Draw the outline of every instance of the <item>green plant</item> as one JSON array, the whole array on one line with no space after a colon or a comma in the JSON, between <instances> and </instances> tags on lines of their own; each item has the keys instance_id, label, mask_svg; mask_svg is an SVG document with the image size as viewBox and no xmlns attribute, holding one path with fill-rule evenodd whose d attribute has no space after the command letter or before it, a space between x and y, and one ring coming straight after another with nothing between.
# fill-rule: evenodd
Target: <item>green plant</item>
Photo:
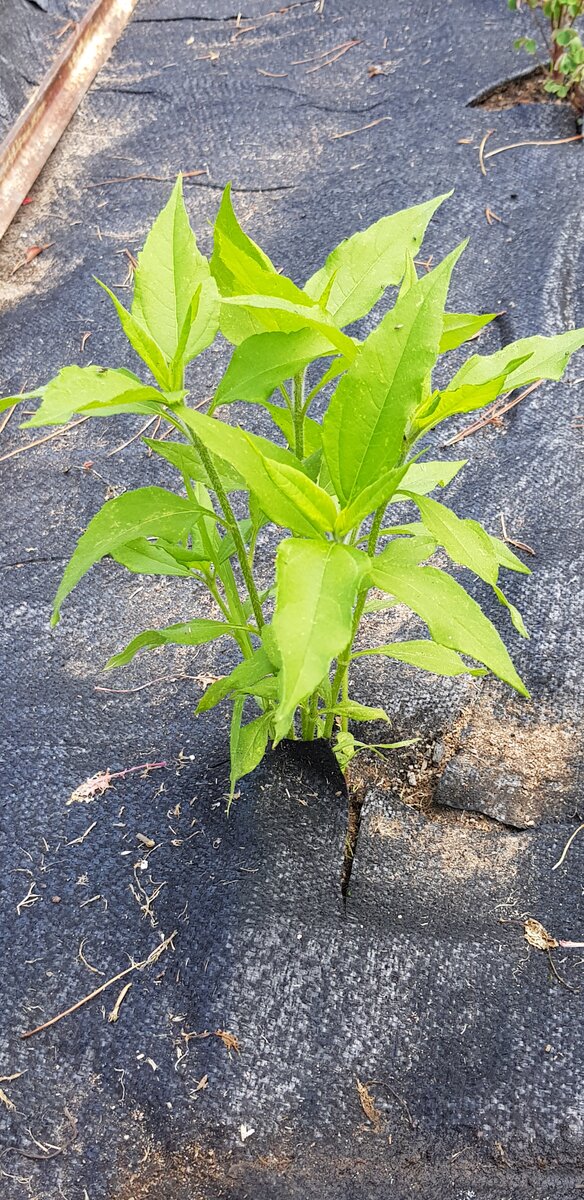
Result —
<instances>
[{"instance_id":1,"label":"green plant","mask_svg":"<svg viewBox=\"0 0 584 1200\"><path fill-rule=\"evenodd\" d=\"M445 312L450 277L465 242L418 280L414 262L428 223L445 196L386 217L340 244L301 289L281 273L238 224L227 187L217 214L211 262L200 253L186 213L180 179L139 254L131 312L106 288L130 343L154 378L149 384L128 369L69 366L32 394L42 402L28 426L61 425L77 413L103 417L122 413L159 415L179 436L178 440L143 440L177 470L184 494L156 486L140 487L107 501L81 536L58 589L52 620L57 622L62 603L92 565L108 555L132 573L186 577L209 591L217 615L143 632L109 660L110 668L129 663L139 651L167 644L195 646L227 635L237 644L241 660L230 674L209 686L196 708L200 714L225 700L231 700L231 788L259 763L270 740L330 738L344 770L363 744L354 740L348 722L388 720L384 711L352 700L349 682L352 661L374 654L444 675L493 673L524 696L528 694L496 629L461 583L436 565L425 565L439 546L457 567L467 568L490 586L520 635L527 636L520 614L499 587L500 568L530 574L505 543L428 495L454 478L465 461L429 461L419 444L442 420L483 407L500 395L542 378L559 380L572 353L584 344L584 330L520 340L493 354L469 356L446 386L431 385L436 360L474 337L494 317ZM214 339L219 329L235 348L206 415L187 404L185 369ZM367 646L367 614L402 603L425 622L431 637ZM274 441L217 418L215 411L236 401L264 407L274 426ZM362 342L344 330L371 311L388 287L400 288L394 303ZM255 564L258 538L264 526L274 526L280 539L274 562ZM417 519L394 524L386 514L396 502L410 505Z\"/></svg>"},{"instance_id":2,"label":"green plant","mask_svg":"<svg viewBox=\"0 0 584 1200\"><path fill-rule=\"evenodd\" d=\"M569 99L581 116L584 112L584 47L579 33L575 27L575 22L584 15L584 0L524 0L541 32L549 54L544 90L561 99ZM538 46L536 39L524 36L515 41L516 49L523 49L531 55L537 54ZM521 7L521 0L508 0L509 7L513 12Z\"/></svg>"}]
</instances>

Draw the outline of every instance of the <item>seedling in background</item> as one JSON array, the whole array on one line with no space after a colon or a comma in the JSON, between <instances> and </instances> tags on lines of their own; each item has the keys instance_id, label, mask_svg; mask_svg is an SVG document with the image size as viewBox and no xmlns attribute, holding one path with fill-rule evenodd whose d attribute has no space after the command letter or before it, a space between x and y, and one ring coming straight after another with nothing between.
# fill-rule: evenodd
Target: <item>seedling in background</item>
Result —
<instances>
[{"instance_id":1,"label":"seedling in background","mask_svg":"<svg viewBox=\"0 0 584 1200\"><path fill-rule=\"evenodd\" d=\"M524 5L533 13L534 32L542 35L550 58L546 66L546 78L543 85L546 92L560 99L569 99L581 118L584 113L584 46L575 24L578 19L584 16L584 0L523 0ZM515 47L524 50L531 55L538 55L538 41L535 37L523 36L516 40ZM522 7L521 0L508 0L509 9L516 11Z\"/></svg>"},{"instance_id":2,"label":"seedling in background","mask_svg":"<svg viewBox=\"0 0 584 1200\"><path fill-rule=\"evenodd\" d=\"M572 353L584 344L584 330L520 340L489 356L470 355L446 386L434 387L431 375L439 358L471 339L494 317L445 311L450 278L465 242L418 280L414 264L428 223L445 196L383 218L340 244L302 288L283 275L238 224L227 187L215 223L211 262L199 252L186 212L179 180L139 254L130 312L109 292L128 340L152 376L150 383L125 368L68 366L33 395L42 401L28 426L62 425L76 413L102 417L125 413L158 416L177 434L174 440L143 439L177 471L177 491L147 485L107 501L81 536L61 581L54 604L53 624L66 597L95 563L108 555L133 574L187 577L194 584L193 619L161 629L146 629L109 660L110 668L128 664L137 653L167 644L194 646L231 637L239 654L238 666L207 689L196 708L200 714L225 701L231 703L231 789L260 762L268 746L286 738L329 739L344 771L364 745L351 734L348 723L389 720L383 709L356 702L351 693L351 666L357 658L377 655L439 675L494 674L524 696L528 694L497 629L457 579L429 561L437 549L490 586L518 634L527 636L521 616L501 588L500 571L530 572L505 543L435 498L464 465L463 461L436 461L424 455L424 438L435 426L455 415L471 412L541 378L559 380ZM235 348L206 415L190 406L186 369L214 340L219 330ZM367 616L393 604L403 604L425 622L429 637L374 644ZM220 418L235 400L264 408L273 425L273 438L261 437ZM388 288L400 288L392 306L362 342L345 330L370 312ZM280 539L274 558L255 568L258 534L271 525ZM197 616L199 588L209 591L215 610L214 618ZM409 505L412 519L405 524L392 521L393 504ZM381 754L399 744L385 741L375 747Z\"/></svg>"}]
</instances>

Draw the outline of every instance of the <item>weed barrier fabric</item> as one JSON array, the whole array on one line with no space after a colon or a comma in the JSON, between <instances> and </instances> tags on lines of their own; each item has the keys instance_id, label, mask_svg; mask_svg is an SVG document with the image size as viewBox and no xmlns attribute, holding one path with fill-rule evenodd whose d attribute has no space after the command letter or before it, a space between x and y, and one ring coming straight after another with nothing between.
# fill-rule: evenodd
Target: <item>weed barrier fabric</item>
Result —
<instances>
[{"instance_id":1,"label":"weed barrier fabric","mask_svg":"<svg viewBox=\"0 0 584 1200\"><path fill-rule=\"evenodd\" d=\"M577 528L581 474L582 368L577 359L563 384L541 386L502 420L442 453L469 463L449 488L455 510L471 514L533 548L533 576L511 578L507 592L523 611L532 639L521 644L492 607L534 698L524 705L491 682L437 679L374 660L359 663L356 695L389 708L396 736L421 736L408 758L364 777L366 795L346 905L339 894L348 802L325 752L282 749L245 781L226 821L228 727L222 710L195 721L191 712L206 678L232 665L222 646L146 656L115 676L100 672L110 653L141 629L192 615L192 596L182 581L145 581L106 564L90 573L50 633L49 605L75 539L108 494L149 481L173 486L172 475L134 440L138 420L89 423L0 463L4 481L1 836L3 1008L1 1061L5 1099L0 1103L2 1196L104 1200L419 1198L574 1198L581 1179L584 1110L582 1092L581 951L528 947L523 922L535 917L554 938L582 941L582 839L576 838L559 870L551 870L578 821L582 693L576 633L582 620L582 540ZM305 3L265 16L271 5L253 2L237 24L235 6L144 1L83 103L2 246L1 391L29 390L69 361L132 365L93 274L119 286L178 169L208 172L186 177L187 204L204 250L222 185L231 178L240 219L283 269L302 282L341 237L385 214L456 185L456 197L439 212L422 253L439 257L470 232L472 242L455 279L451 308L503 312L479 344L486 353L516 337L583 324L583 153L578 143L515 149L478 163L478 145L491 128L486 148L571 137L576 128L566 105L531 105L496 111L466 107L470 99L519 69L505 3L426 5L326 2L322 15ZM176 930L171 946L153 964L125 975L77 1011L25 1042L19 1038L148 956ZM168 765L120 776L88 802L65 803L86 778L147 763ZM192 371L194 398L210 395L227 352L220 344ZM1 456L26 444L15 415L1 434ZM354 39L359 42L328 68L315 56ZM29 246L50 244L32 263L19 267ZM392 637L392 613L375 619Z\"/></svg>"}]
</instances>

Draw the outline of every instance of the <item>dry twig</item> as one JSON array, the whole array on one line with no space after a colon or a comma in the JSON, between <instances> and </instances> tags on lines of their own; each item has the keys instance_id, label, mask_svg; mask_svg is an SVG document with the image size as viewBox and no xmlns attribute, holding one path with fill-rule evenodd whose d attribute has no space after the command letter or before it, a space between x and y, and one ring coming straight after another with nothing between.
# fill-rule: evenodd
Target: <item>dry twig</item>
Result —
<instances>
[{"instance_id":1,"label":"dry twig","mask_svg":"<svg viewBox=\"0 0 584 1200\"><path fill-rule=\"evenodd\" d=\"M501 417L518 404L542 384L543 380L539 379L533 383L516 397L493 411L487 411L483 416L461 431L452 438L443 444L444 448L451 446L492 423L497 423Z\"/></svg>"},{"instance_id":2,"label":"dry twig","mask_svg":"<svg viewBox=\"0 0 584 1200\"><path fill-rule=\"evenodd\" d=\"M173 940L177 935L177 929L157 946L145 960L137 963L132 961L128 967L106 981L93 991L59 1014L31 1030L26 1031L21 1034L21 1039L27 1039L45 1030L76 1011L104 992L108 988L132 972L138 970L143 970L154 964L169 947L174 949Z\"/></svg>"},{"instance_id":3,"label":"dry twig","mask_svg":"<svg viewBox=\"0 0 584 1200\"><path fill-rule=\"evenodd\" d=\"M388 115L377 118L377 119L363 126L331 135L331 140L338 140L372 128L383 122L393 119Z\"/></svg>"},{"instance_id":4,"label":"dry twig","mask_svg":"<svg viewBox=\"0 0 584 1200\"><path fill-rule=\"evenodd\" d=\"M67 425L39 438L27 443L25 446L19 447L1 456L0 457L0 462L9 459L27 451L60 436L63 436L79 425L90 419L89 416L84 416Z\"/></svg>"}]
</instances>

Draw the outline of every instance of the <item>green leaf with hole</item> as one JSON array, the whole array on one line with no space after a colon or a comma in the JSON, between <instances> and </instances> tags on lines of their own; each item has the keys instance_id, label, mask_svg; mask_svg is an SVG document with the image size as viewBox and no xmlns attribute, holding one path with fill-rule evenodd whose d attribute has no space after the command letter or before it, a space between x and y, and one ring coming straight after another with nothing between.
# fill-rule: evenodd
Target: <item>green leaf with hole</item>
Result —
<instances>
[{"instance_id":1,"label":"green leaf with hole","mask_svg":"<svg viewBox=\"0 0 584 1200\"><path fill-rule=\"evenodd\" d=\"M343 327L366 315L381 297L387 288L399 284L406 268L406 259L409 254L415 256L419 250L428 224L436 210L453 193L447 193L429 201L382 218L365 230L352 235L333 250L322 267L305 283L305 291L315 299L320 299L332 279L332 284L326 302L326 309L339 327Z\"/></svg>"}]
</instances>

